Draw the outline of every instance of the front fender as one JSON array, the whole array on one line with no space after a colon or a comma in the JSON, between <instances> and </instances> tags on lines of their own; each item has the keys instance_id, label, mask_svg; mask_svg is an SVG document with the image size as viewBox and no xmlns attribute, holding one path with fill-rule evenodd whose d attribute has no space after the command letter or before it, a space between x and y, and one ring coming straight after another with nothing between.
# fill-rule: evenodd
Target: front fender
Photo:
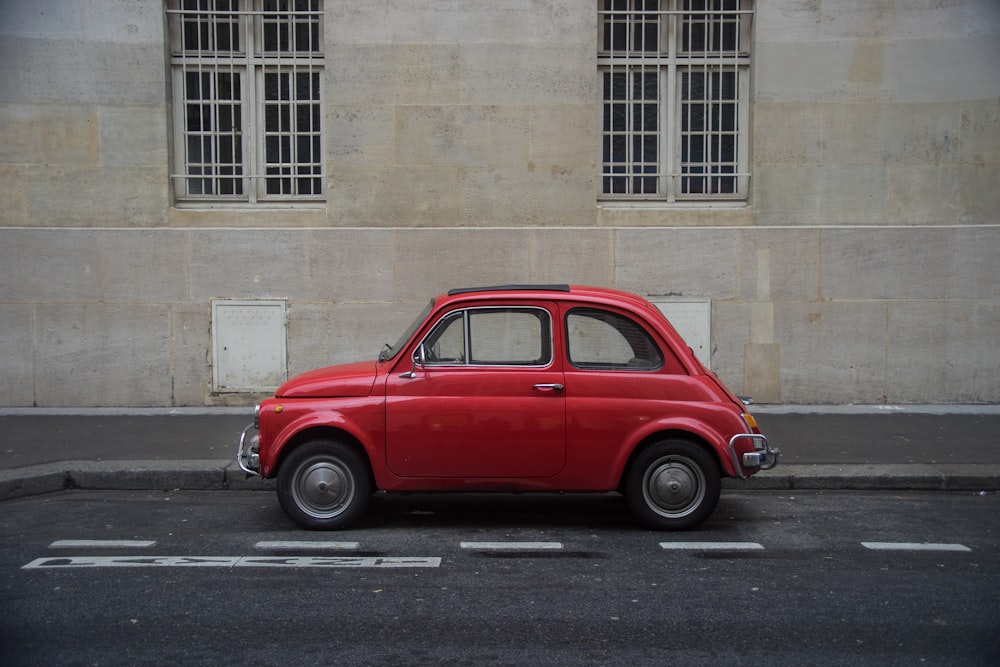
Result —
<instances>
[{"instance_id":1,"label":"front fender","mask_svg":"<svg viewBox=\"0 0 1000 667\"><path fill-rule=\"evenodd\" d=\"M310 406L295 406L285 402L281 420L271 424L262 421L261 434L274 433L266 442L262 441L260 449L260 463L262 477L273 477L277 472L278 465L289 448L301 440L302 435L316 430L334 431L345 434L361 445L368 459L373 465L378 455L377 441L372 440L384 432L384 419L376 406L360 406L356 404L364 402L359 400L344 409Z\"/></svg>"}]
</instances>

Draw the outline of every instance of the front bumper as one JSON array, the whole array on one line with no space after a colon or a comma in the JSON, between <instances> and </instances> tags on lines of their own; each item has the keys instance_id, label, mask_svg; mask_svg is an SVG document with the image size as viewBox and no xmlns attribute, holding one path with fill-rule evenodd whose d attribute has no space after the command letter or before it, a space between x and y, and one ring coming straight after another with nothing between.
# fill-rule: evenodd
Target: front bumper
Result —
<instances>
[{"instance_id":1,"label":"front bumper","mask_svg":"<svg viewBox=\"0 0 1000 667\"><path fill-rule=\"evenodd\" d=\"M249 475L259 475L260 462L259 461L259 435L256 433L257 429L256 421L247 425L240 434L237 445L237 462L241 469ZM251 435L251 431L255 432Z\"/></svg>"},{"instance_id":2,"label":"front bumper","mask_svg":"<svg viewBox=\"0 0 1000 667\"><path fill-rule=\"evenodd\" d=\"M771 448L765 436L761 434L744 433L734 435L729 442L729 450L735 469L742 480L748 476L743 472L743 468L758 468L762 470L770 470L777 466L780 456L780 450ZM744 453L741 461L736 452L735 445L740 439L751 439L754 446L754 451Z\"/></svg>"}]
</instances>

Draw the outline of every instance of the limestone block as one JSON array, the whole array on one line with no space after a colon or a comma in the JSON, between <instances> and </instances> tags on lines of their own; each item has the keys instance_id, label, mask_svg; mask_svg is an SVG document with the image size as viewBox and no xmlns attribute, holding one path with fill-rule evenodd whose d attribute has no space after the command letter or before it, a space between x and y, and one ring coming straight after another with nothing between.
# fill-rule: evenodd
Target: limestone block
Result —
<instances>
[{"instance_id":1,"label":"limestone block","mask_svg":"<svg viewBox=\"0 0 1000 667\"><path fill-rule=\"evenodd\" d=\"M462 47L456 44L362 44L328 43L324 47L327 62L338 64L325 69L325 90L336 91L336 102L343 105L430 104L454 104L463 102L465 71Z\"/></svg>"},{"instance_id":2,"label":"limestone block","mask_svg":"<svg viewBox=\"0 0 1000 667\"><path fill-rule=\"evenodd\" d=\"M206 300L215 298L252 299L278 298L296 300L307 300L310 292L309 273L309 234L301 230L189 230L191 299Z\"/></svg>"},{"instance_id":3,"label":"limestone block","mask_svg":"<svg viewBox=\"0 0 1000 667\"><path fill-rule=\"evenodd\" d=\"M69 38L33 39L11 39L17 43L19 71L15 81L18 99L30 103L42 102L123 105L162 105L166 88L163 45L161 40L139 43L89 41Z\"/></svg>"},{"instance_id":4,"label":"limestone block","mask_svg":"<svg viewBox=\"0 0 1000 667\"><path fill-rule=\"evenodd\" d=\"M592 225L595 217L594 200L595 174L591 168L553 165L543 169L529 163L527 170L522 167L500 168L487 167L462 170L461 188L463 225L476 226L540 226Z\"/></svg>"},{"instance_id":5,"label":"limestone block","mask_svg":"<svg viewBox=\"0 0 1000 667\"><path fill-rule=\"evenodd\" d=\"M91 106L33 105L5 104L0 106L0 162L28 164L98 164L100 160L99 145L99 127L97 111ZM165 135L160 135L161 144Z\"/></svg>"},{"instance_id":6,"label":"limestone block","mask_svg":"<svg viewBox=\"0 0 1000 667\"><path fill-rule=\"evenodd\" d=\"M887 396L890 403L939 403L949 401L968 403L994 402L1000 393L1000 357L996 350L996 334L1000 329L1000 308L997 304L963 301L914 302L891 303L889 307L889 332L887 350Z\"/></svg>"},{"instance_id":7,"label":"limestone block","mask_svg":"<svg viewBox=\"0 0 1000 667\"><path fill-rule=\"evenodd\" d=\"M802 4L821 5L821 37L828 39L858 38L891 40L932 38L945 39L962 39L974 26L997 27L998 17L989 0L960 0L956 2L911 4L906 3L860 2L853 0L823 0L823 3L791 3L797 6ZM788 5L784 2L778 5Z\"/></svg>"},{"instance_id":8,"label":"limestone block","mask_svg":"<svg viewBox=\"0 0 1000 667\"><path fill-rule=\"evenodd\" d=\"M996 224L998 220L997 212L1000 211L1000 169L996 163L981 163L979 164L962 164L957 167L959 176L961 209L967 222L975 224Z\"/></svg>"},{"instance_id":9,"label":"limestone block","mask_svg":"<svg viewBox=\"0 0 1000 667\"><path fill-rule=\"evenodd\" d=\"M685 228L681 229L621 229L616 232L616 287L643 295L661 295L710 298L714 300L733 300L736 294L737 236L734 230Z\"/></svg>"},{"instance_id":10,"label":"limestone block","mask_svg":"<svg viewBox=\"0 0 1000 667\"><path fill-rule=\"evenodd\" d=\"M33 329L33 310L31 306L19 304L0 304L0 340L4 341L4 353L0 358L0 406L34 406Z\"/></svg>"},{"instance_id":11,"label":"limestone block","mask_svg":"<svg viewBox=\"0 0 1000 667\"><path fill-rule=\"evenodd\" d=\"M774 42L757 43L754 53L755 67L755 101L791 103L808 102L869 101L879 99L879 85L870 83L850 83L847 79L847 73L855 56L854 46L851 42L832 41ZM789 63L795 63L795 67L788 67Z\"/></svg>"},{"instance_id":12,"label":"limestone block","mask_svg":"<svg viewBox=\"0 0 1000 667\"><path fill-rule=\"evenodd\" d=\"M881 152L887 148L879 141L881 128L887 121L883 119L886 113L884 105L873 103L859 104L824 104L822 112L823 124L821 133L823 149L822 160L826 165L848 165L877 164L881 162Z\"/></svg>"},{"instance_id":13,"label":"limestone block","mask_svg":"<svg viewBox=\"0 0 1000 667\"><path fill-rule=\"evenodd\" d=\"M1000 162L1000 97L985 100L969 100L961 102L961 130L960 145L961 161L969 163L990 163L995 165Z\"/></svg>"},{"instance_id":14,"label":"limestone block","mask_svg":"<svg viewBox=\"0 0 1000 667\"><path fill-rule=\"evenodd\" d=\"M522 106L427 106L406 105L396 108L395 153L397 162L404 165L488 165L498 167L528 164L528 109Z\"/></svg>"},{"instance_id":15,"label":"limestone block","mask_svg":"<svg viewBox=\"0 0 1000 667\"><path fill-rule=\"evenodd\" d=\"M169 305L171 329L171 361L173 372L172 406L199 406L208 404L212 383L212 372L209 356L212 345L211 330L211 304L207 300L200 303L177 303Z\"/></svg>"},{"instance_id":16,"label":"limestone block","mask_svg":"<svg viewBox=\"0 0 1000 667\"><path fill-rule=\"evenodd\" d=\"M586 42L581 44L528 45L524 44L476 45L466 46L463 50L465 68L460 81L465 93L465 102L473 104L529 104L538 105L591 103L597 99L596 54L593 43Z\"/></svg>"},{"instance_id":17,"label":"limestone block","mask_svg":"<svg viewBox=\"0 0 1000 667\"><path fill-rule=\"evenodd\" d=\"M790 403L850 404L881 403L885 400L884 378L885 370L886 305L878 302L827 303L780 303L775 305L775 338L780 347L782 401Z\"/></svg>"},{"instance_id":18,"label":"limestone block","mask_svg":"<svg viewBox=\"0 0 1000 667\"><path fill-rule=\"evenodd\" d=\"M758 43L785 42L813 42L818 39L823 23L822 3L811 0L786 0L782 2L756 3L754 21L755 36Z\"/></svg>"},{"instance_id":19,"label":"limestone block","mask_svg":"<svg viewBox=\"0 0 1000 667\"><path fill-rule=\"evenodd\" d=\"M824 111L827 105L803 103L761 103L755 105L753 117L754 125L753 133L755 165L820 164L822 157L824 130Z\"/></svg>"},{"instance_id":20,"label":"limestone block","mask_svg":"<svg viewBox=\"0 0 1000 667\"><path fill-rule=\"evenodd\" d=\"M28 221L27 214L27 195L24 176L25 168L18 166L10 166L0 165L0 227L7 226L26 226Z\"/></svg>"},{"instance_id":21,"label":"limestone block","mask_svg":"<svg viewBox=\"0 0 1000 667\"><path fill-rule=\"evenodd\" d=\"M996 63L1000 61L1000 30L994 21L992 26L971 24L965 34L957 38L908 39L891 42L886 45L884 57L885 83L886 89L883 96L887 101L928 102L995 99L1000 97L1000 77L996 76Z\"/></svg>"},{"instance_id":22,"label":"limestone block","mask_svg":"<svg viewBox=\"0 0 1000 667\"><path fill-rule=\"evenodd\" d=\"M828 229L822 231L822 296L827 299L922 299L945 298L948 294L953 268L954 231L941 228L895 228L867 229Z\"/></svg>"},{"instance_id":23,"label":"limestone block","mask_svg":"<svg viewBox=\"0 0 1000 667\"><path fill-rule=\"evenodd\" d=\"M818 224L820 217L819 201L823 175L822 167L787 165L755 167L752 184L752 200L756 223L760 225L790 226Z\"/></svg>"},{"instance_id":24,"label":"limestone block","mask_svg":"<svg viewBox=\"0 0 1000 667\"><path fill-rule=\"evenodd\" d=\"M35 0L5 0L0 6L0 27L6 33L39 37L64 38L73 37L105 42L148 42L162 40L162 28L163 22L162 7L157 3L134 2L122 3L115 0L87 0L83 2L39 2Z\"/></svg>"},{"instance_id":25,"label":"limestone block","mask_svg":"<svg viewBox=\"0 0 1000 667\"><path fill-rule=\"evenodd\" d=\"M600 202L597 208L597 224L602 227L729 227L748 226L754 224L754 208L740 204L714 206L710 208L679 208L666 205L632 206L626 203Z\"/></svg>"},{"instance_id":26,"label":"limestone block","mask_svg":"<svg viewBox=\"0 0 1000 667\"><path fill-rule=\"evenodd\" d=\"M331 350L331 357L326 363L344 363L376 359L385 343L395 344L406 329L419 314L430 298L437 295L437 291L429 290L416 303L372 304L342 304L333 306L332 313L331 333L328 343Z\"/></svg>"},{"instance_id":27,"label":"limestone block","mask_svg":"<svg viewBox=\"0 0 1000 667\"><path fill-rule=\"evenodd\" d=\"M288 321L288 377L313 369L330 365L332 357L332 306L327 303L292 303L287 313Z\"/></svg>"},{"instance_id":28,"label":"limestone block","mask_svg":"<svg viewBox=\"0 0 1000 667\"><path fill-rule=\"evenodd\" d=\"M338 105L325 108L324 129L327 139L327 158L339 165L361 164L386 165L394 163L394 147L395 107L387 105Z\"/></svg>"},{"instance_id":29,"label":"limestone block","mask_svg":"<svg viewBox=\"0 0 1000 667\"><path fill-rule=\"evenodd\" d=\"M321 227L327 225L327 213L324 206L319 205L282 208L264 207L256 208L250 207L216 208L169 208L166 213L167 225L171 227L182 228L194 227L203 229L208 227L235 228L276 228Z\"/></svg>"},{"instance_id":30,"label":"limestone block","mask_svg":"<svg viewBox=\"0 0 1000 667\"><path fill-rule=\"evenodd\" d=\"M850 225L854 224L871 225L883 224L887 217L888 203L888 167L883 165L834 165L816 168L818 177L817 203L818 207L817 218L819 223L835 225Z\"/></svg>"},{"instance_id":31,"label":"limestone block","mask_svg":"<svg viewBox=\"0 0 1000 667\"><path fill-rule=\"evenodd\" d=\"M773 228L750 228L738 230L739 265L738 269L739 299L743 301L813 301L819 299L820 287L820 233L817 229Z\"/></svg>"},{"instance_id":32,"label":"limestone block","mask_svg":"<svg viewBox=\"0 0 1000 667\"><path fill-rule=\"evenodd\" d=\"M140 406L169 405L171 398L170 321L168 309L165 305L58 304L38 306L36 310L36 401L39 406Z\"/></svg>"},{"instance_id":33,"label":"limestone block","mask_svg":"<svg viewBox=\"0 0 1000 667\"><path fill-rule=\"evenodd\" d=\"M932 164L891 165L888 170L888 186L887 223L903 225L949 225L970 221L970 216L963 204L961 174L963 170L960 166ZM989 197L988 193L980 192L978 196Z\"/></svg>"},{"instance_id":34,"label":"limestone block","mask_svg":"<svg viewBox=\"0 0 1000 667\"><path fill-rule=\"evenodd\" d=\"M713 301L711 327L712 333L711 368L731 390L738 394L747 394L744 385L744 346L750 338L749 304Z\"/></svg>"},{"instance_id":35,"label":"limestone block","mask_svg":"<svg viewBox=\"0 0 1000 667\"><path fill-rule=\"evenodd\" d=\"M781 388L781 345L774 343L747 343L744 347L744 376L743 391L759 403L780 403L782 397Z\"/></svg>"},{"instance_id":36,"label":"limestone block","mask_svg":"<svg viewBox=\"0 0 1000 667\"><path fill-rule=\"evenodd\" d=\"M885 105L880 121L878 143L883 161L916 164L930 164L953 163L959 159L961 143L961 105L957 102L919 103Z\"/></svg>"},{"instance_id":37,"label":"limestone block","mask_svg":"<svg viewBox=\"0 0 1000 667\"><path fill-rule=\"evenodd\" d=\"M597 117L594 112L594 104L578 104L574 105L538 105L530 107L529 159L536 167L544 169L546 166L561 165L587 168L596 173L596 165L595 138L597 134Z\"/></svg>"},{"instance_id":38,"label":"limestone block","mask_svg":"<svg viewBox=\"0 0 1000 667\"><path fill-rule=\"evenodd\" d=\"M314 302L342 303L347 302L386 302L391 300L394 269L393 263L395 235L390 230L367 229L345 230L310 230L309 235L309 248L310 300Z\"/></svg>"},{"instance_id":39,"label":"limestone block","mask_svg":"<svg viewBox=\"0 0 1000 667\"><path fill-rule=\"evenodd\" d=\"M167 163L167 136L166 109L162 106L101 107L99 111L100 123L100 157L102 164L112 166L133 165L155 167L165 167Z\"/></svg>"},{"instance_id":40,"label":"limestone block","mask_svg":"<svg viewBox=\"0 0 1000 667\"><path fill-rule=\"evenodd\" d=\"M28 201L29 224L41 226L84 227L139 227L158 226L163 223L168 204L167 193L167 169L165 164L160 168L127 167L30 167L25 172Z\"/></svg>"},{"instance_id":41,"label":"limestone block","mask_svg":"<svg viewBox=\"0 0 1000 667\"><path fill-rule=\"evenodd\" d=\"M102 253L104 273L103 280L103 300L108 302L163 303L187 301L189 288L188 254L189 250L187 233L180 230L169 230L123 229L119 230L108 230L104 233Z\"/></svg>"},{"instance_id":42,"label":"limestone block","mask_svg":"<svg viewBox=\"0 0 1000 667\"><path fill-rule=\"evenodd\" d=\"M614 233L610 230L578 229L533 230L528 237L530 248L530 264L527 275L523 278L523 282L540 283L564 283L603 286L614 285Z\"/></svg>"},{"instance_id":43,"label":"limestone block","mask_svg":"<svg viewBox=\"0 0 1000 667\"><path fill-rule=\"evenodd\" d=\"M951 258L953 264L950 274L951 279L947 292L948 298L956 300L968 300L973 299L996 303L1000 297L1000 226L959 228L954 231L953 252Z\"/></svg>"},{"instance_id":44,"label":"limestone block","mask_svg":"<svg viewBox=\"0 0 1000 667\"><path fill-rule=\"evenodd\" d=\"M443 167L345 166L333 165L329 180L330 188L327 200L329 218L332 225L345 227L436 226L462 226L463 222L463 181L464 169L451 166Z\"/></svg>"},{"instance_id":45,"label":"limestone block","mask_svg":"<svg viewBox=\"0 0 1000 667\"><path fill-rule=\"evenodd\" d=\"M505 229L490 229L395 230L393 265L393 289L394 301L422 302L429 297L452 288L526 282L530 263L529 232Z\"/></svg>"},{"instance_id":46,"label":"limestone block","mask_svg":"<svg viewBox=\"0 0 1000 667\"><path fill-rule=\"evenodd\" d=\"M595 15L590 6L582 5L576 0L551 0L544 2L467 2L451 3L393 0L379 3L331 2L327 3L325 28L327 40L338 43L457 43L474 39L512 43L548 43L573 39L592 38L595 28Z\"/></svg>"},{"instance_id":47,"label":"limestone block","mask_svg":"<svg viewBox=\"0 0 1000 667\"><path fill-rule=\"evenodd\" d=\"M42 303L51 302L95 302L101 300L101 259L102 233L98 231L65 229L0 229L0 302Z\"/></svg>"}]
</instances>

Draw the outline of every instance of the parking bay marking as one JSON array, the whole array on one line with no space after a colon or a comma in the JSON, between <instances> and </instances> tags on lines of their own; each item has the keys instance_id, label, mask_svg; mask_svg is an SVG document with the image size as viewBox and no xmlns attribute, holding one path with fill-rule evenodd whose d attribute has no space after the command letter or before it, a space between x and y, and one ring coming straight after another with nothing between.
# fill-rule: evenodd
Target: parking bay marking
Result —
<instances>
[{"instance_id":1,"label":"parking bay marking","mask_svg":"<svg viewBox=\"0 0 1000 667\"><path fill-rule=\"evenodd\" d=\"M460 548L468 550L495 551L536 551L559 550L563 549L563 544L559 542L482 542L464 541L460 543Z\"/></svg>"},{"instance_id":2,"label":"parking bay marking","mask_svg":"<svg viewBox=\"0 0 1000 667\"><path fill-rule=\"evenodd\" d=\"M147 548L156 544L156 541L146 540L113 540L91 539L86 540L82 539L70 539L68 540L58 540L53 542L48 546L51 548Z\"/></svg>"},{"instance_id":3,"label":"parking bay marking","mask_svg":"<svg viewBox=\"0 0 1000 667\"><path fill-rule=\"evenodd\" d=\"M734 551L739 550L764 550L763 545L755 542L661 542L660 547L665 550L697 550L701 551L718 550Z\"/></svg>"},{"instance_id":4,"label":"parking bay marking","mask_svg":"<svg viewBox=\"0 0 1000 667\"><path fill-rule=\"evenodd\" d=\"M355 550L359 548L359 542L337 541L259 541L254 546L259 549L293 549L316 550Z\"/></svg>"},{"instance_id":5,"label":"parking bay marking","mask_svg":"<svg viewBox=\"0 0 1000 667\"><path fill-rule=\"evenodd\" d=\"M276 556L107 556L88 557L73 556L40 558L25 565L21 569L131 568L156 567L222 567L321 568L439 568L441 557L376 557L292 556L288 557Z\"/></svg>"},{"instance_id":6,"label":"parking bay marking","mask_svg":"<svg viewBox=\"0 0 1000 667\"><path fill-rule=\"evenodd\" d=\"M971 552L971 549L961 544L947 543L925 543L881 542L861 542L862 546L870 550L893 551L921 551L944 552Z\"/></svg>"}]
</instances>

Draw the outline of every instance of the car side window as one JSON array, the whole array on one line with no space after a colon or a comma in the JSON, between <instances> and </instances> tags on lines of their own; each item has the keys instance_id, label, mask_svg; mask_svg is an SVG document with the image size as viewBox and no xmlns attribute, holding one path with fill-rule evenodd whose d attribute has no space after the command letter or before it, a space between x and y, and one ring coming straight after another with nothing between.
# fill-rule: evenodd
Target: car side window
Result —
<instances>
[{"instance_id":1,"label":"car side window","mask_svg":"<svg viewBox=\"0 0 1000 667\"><path fill-rule=\"evenodd\" d=\"M552 360L551 323L548 311L540 308L511 308L470 308L450 313L438 323L424 341L426 360L429 365L501 365L534 366L548 365Z\"/></svg>"},{"instance_id":2,"label":"car side window","mask_svg":"<svg viewBox=\"0 0 1000 667\"><path fill-rule=\"evenodd\" d=\"M595 370L650 370L660 368L663 364L663 355L653 340L642 327L632 320L616 313L594 309L574 309L566 315L567 345L570 363L577 368Z\"/></svg>"}]
</instances>

